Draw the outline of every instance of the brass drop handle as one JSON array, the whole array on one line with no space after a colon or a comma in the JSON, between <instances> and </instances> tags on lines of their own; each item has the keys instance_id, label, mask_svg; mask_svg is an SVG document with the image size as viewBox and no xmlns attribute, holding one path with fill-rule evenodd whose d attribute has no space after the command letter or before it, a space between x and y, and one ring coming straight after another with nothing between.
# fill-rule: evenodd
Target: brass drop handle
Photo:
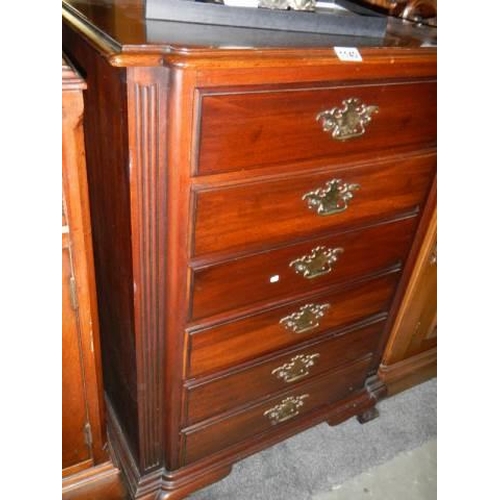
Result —
<instances>
[{"instance_id":1,"label":"brass drop handle","mask_svg":"<svg viewBox=\"0 0 500 500\"><path fill-rule=\"evenodd\" d=\"M344 250L341 246L333 249L322 246L318 246L309 253L290 262L289 266L293 268L297 274L301 274L305 279L313 279L328 274L333 270L333 265L338 261L338 256L344 252Z\"/></svg>"},{"instance_id":2,"label":"brass drop handle","mask_svg":"<svg viewBox=\"0 0 500 500\"><path fill-rule=\"evenodd\" d=\"M320 325L319 321L326 313L331 306L327 303L323 304L307 304L303 306L297 311L281 319L279 323L287 330L297 334L305 333L315 329Z\"/></svg>"},{"instance_id":3,"label":"brass drop handle","mask_svg":"<svg viewBox=\"0 0 500 500\"><path fill-rule=\"evenodd\" d=\"M346 183L339 179L332 179L326 183L326 187L317 189L306 193L302 196L302 200L306 201L308 208L315 211L319 216L327 216L339 213L347 210L350 201L354 196L353 191L360 190L360 185L355 183Z\"/></svg>"},{"instance_id":4,"label":"brass drop handle","mask_svg":"<svg viewBox=\"0 0 500 500\"><path fill-rule=\"evenodd\" d=\"M320 355L319 353L308 355L301 354L293 357L290 361L275 369L270 373L273 375L287 383L295 382L304 378L310 374L309 370L316 362Z\"/></svg>"},{"instance_id":5,"label":"brass drop handle","mask_svg":"<svg viewBox=\"0 0 500 500\"><path fill-rule=\"evenodd\" d=\"M331 133L332 139L343 141L363 135L365 132L365 126L371 122L373 114L378 112L379 107L374 105L366 105L362 103L360 99L354 97L342 101L343 107L333 107L332 109L323 111L317 114L316 121L321 122L323 131Z\"/></svg>"},{"instance_id":6,"label":"brass drop handle","mask_svg":"<svg viewBox=\"0 0 500 500\"><path fill-rule=\"evenodd\" d=\"M264 412L263 415L269 418L269 419L273 425L283 422L292 418L299 414L299 409L304 405L304 401L310 394L302 394L304 395L287 397L278 404Z\"/></svg>"}]
</instances>

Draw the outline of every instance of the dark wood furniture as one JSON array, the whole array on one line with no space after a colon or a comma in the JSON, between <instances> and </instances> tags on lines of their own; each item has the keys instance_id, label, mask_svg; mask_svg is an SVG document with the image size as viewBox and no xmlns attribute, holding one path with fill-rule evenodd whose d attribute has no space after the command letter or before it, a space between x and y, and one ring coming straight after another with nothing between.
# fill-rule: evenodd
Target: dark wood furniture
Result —
<instances>
[{"instance_id":1,"label":"dark wood furniture","mask_svg":"<svg viewBox=\"0 0 500 500\"><path fill-rule=\"evenodd\" d=\"M435 208L430 222L407 288L391 332L390 337L379 368L379 375L388 388L388 394L394 394L427 380L437 375L437 212Z\"/></svg>"},{"instance_id":2,"label":"dark wood furniture","mask_svg":"<svg viewBox=\"0 0 500 500\"><path fill-rule=\"evenodd\" d=\"M102 343L104 381L110 420L110 438L132 496L143 499L179 499L229 473L232 463L320 422L338 423L357 414L362 422L373 417L376 401L386 390L376 371L426 228L435 196L436 138L436 51L432 31L392 22L385 40L366 40L221 28L206 28L145 20L140 2L65 1L63 12L63 47L87 80L84 120ZM358 46L363 62L343 62L337 58L332 46Z\"/></svg>"},{"instance_id":3,"label":"dark wood furniture","mask_svg":"<svg viewBox=\"0 0 500 500\"><path fill-rule=\"evenodd\" d=\"M62 490L64 499L117 499L123 497L123 489L119 480L119 469L113 465L105 448L106 441L100 355L99 333L89 213L83 132L83 90L86 84L63 57L62 64L62 177L63 188L62 217L62 422Z\"/></svg>"},{"instance_id":4,"label":"dark wood furniture","mask_svg":"<svg viewBox=\"0 0 500 500\"><path fill-rule=\"evenodd\" d=\"M434 25L437 23L437 0L352 0L354 3L364 7L367 7L379 12L385 13L392 16L396 16L411 22L424 23Z\"/></svg>"}]
</instances>

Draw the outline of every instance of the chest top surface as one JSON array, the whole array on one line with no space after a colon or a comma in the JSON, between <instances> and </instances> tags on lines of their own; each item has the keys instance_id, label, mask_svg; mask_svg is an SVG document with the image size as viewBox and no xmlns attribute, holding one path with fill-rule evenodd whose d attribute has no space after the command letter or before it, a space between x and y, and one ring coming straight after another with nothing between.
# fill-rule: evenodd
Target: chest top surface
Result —
<instances>
[{"instance_id":1,"label":"chest top surface","mask_svg":"<svg viewBox=\"0 0 500 500\"><path fill-rule=\"evenodd\" d=\"M332 47L358 47L367 56L380 54L380 49L398 55L415 53L435 55L437 42L437 29L430 27L413 25L394 18L389 18L385 37L381 38L294 32L221 26L212 26L195 24L146 19L145 2L138 0L63 0L63 20L86 37L108 57L115 66L146 65L164 65L166 60L178 57L243 57L247 59L277 57L318 59L335 57Z\"/></svg>"}]
</instances>

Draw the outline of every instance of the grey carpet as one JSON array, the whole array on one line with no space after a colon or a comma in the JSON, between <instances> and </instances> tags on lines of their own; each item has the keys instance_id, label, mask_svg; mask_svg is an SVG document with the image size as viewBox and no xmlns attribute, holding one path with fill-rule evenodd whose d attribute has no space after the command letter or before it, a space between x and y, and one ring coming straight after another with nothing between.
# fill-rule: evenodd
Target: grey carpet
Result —
<instances>
[{"instance_id":1,"label":"grey carpet","mask_svg":"<svg viewBox=\"0 0 500 500\"><path fill-rule=\"evenodd\" d=\"M368 469L391 459L400 452L413 449L436 436L437 430L437 384L435 378L383 401L378 404L379 418L360 426L355 417L335 427L321 424L244 460L234 465L232 473L224 479L188 496L189 500L311 500L313 495L323 492Z\"/></svg>"},{"instance_id":2,"label":"grey carpet","mask_svg":"<svg viewBox=\"0 0 500 500\"><path fill-rule=\"evenodd\" d=\"M331 491L314 495L313 500L436 500L437 496L437 441L435 437L427 441L422 445L412 450L408 450L400 453L388 461L367 470L338 485L334 486Z\"/></svg>"}]
</instances>

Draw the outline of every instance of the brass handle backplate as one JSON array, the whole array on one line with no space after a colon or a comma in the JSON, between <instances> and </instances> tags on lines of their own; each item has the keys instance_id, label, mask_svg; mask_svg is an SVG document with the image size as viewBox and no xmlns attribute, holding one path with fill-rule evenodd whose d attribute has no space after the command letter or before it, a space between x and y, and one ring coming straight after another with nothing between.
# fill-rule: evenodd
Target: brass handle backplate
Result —
<instances>
[{"instance_id":1,"label":"brass handle backplate","mask_svg":"<svg viewBox=\"0 0 500 500\"><path fill-rule=\"evenodd\" d=\"M301 354L293 357L290 361L275 369L270 373L273 375L287 383L295 382L309 375L309 368L313 366L320 355L319 353L308 355Z\"/></svg>"},{"instance_id":2,"label":"brass handle backplate","mask_svg":"<svg viewBox=\"0 0 500 500\"><path fill-rule=\"evenodd\" d=\"M290 262L289 266L294 268L295 272L302 275L304 278L311 279L330 273L332 271L334 263L338 260L338 256L345 250L339 247L333 249L322 246L318 246L312 250L309 254L296 259Z\"/></svg>"},{"instance_id":3,"label":"brass handle backplate","mask_svg":"<svg viewBox=\"0 0 500 500\"><path fill-rule=\"evenodd\" d=\"M322 111L316 116L316 120L321 122L323 131L327 132L331 132L333 139L342 141L360 136L365 133L365 126L371 122L372 114L377 113L380 107L373 105L365 105L357 98L350 98L342 101L343 107L335 107L329 110Z\"/></svg>"},{"instance_id":4,"label":"brass handle backplate","mask_svg":"<svg viewBox=\"0 0 500 500\"><path fill-rule=\"evenodd\" d=\"M326 187L317 189L307 193L302 196L302 200L306 201L309 209L315 210L318 215L325 216L331 215L345 211L348 208L350 200L354 197L353 191L360 189L360 185L353 183L345 183L339 179L332 179L326 183Z\"/></svg>"},{"instance_id":5,"label":"brass handle backplate","mask_svg":"<svg viewBox=\"0 0 500 500\"><path fill-rule=\"evenodd\" d=\"M287 397L275 406L269 409L262 414L267 417L268 417L272 424L274 425L278 423L283 422L292 418L299 414L299 409L304 405L304 401L310 394L302 394L304 395Z\"/></svg>"},{"instance_id":6,"label":"brass handle backplate","mask_svg":"<svg viewBox=\"0 0 500 500\"><path fill-rule=\"evenodd\" d=\"M304 333L313 330L319 326L319 320L323 317L330 306L330 304L326 303L321 305L317 304L307 304L303 306L297 311L281 319L280 324L286 329L298 334Z\"/></svg>"}]
</instances>

